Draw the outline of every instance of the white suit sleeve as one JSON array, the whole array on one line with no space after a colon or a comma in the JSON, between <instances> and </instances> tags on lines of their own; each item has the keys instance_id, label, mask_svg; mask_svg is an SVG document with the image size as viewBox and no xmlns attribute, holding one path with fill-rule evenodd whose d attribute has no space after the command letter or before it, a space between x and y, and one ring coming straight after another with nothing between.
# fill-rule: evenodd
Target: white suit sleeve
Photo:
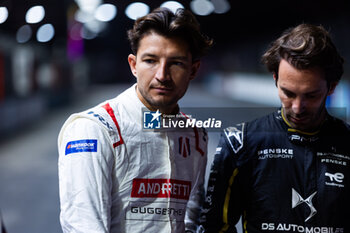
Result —
<instances>
[{"instance_id":1,"label":"white suit sleeve","mask_svg":"<svg viewBox=\"0 0 350 233\"><path fill-rule=\"evenodd\" d=\"M73 121L63 128L60 137L58 145L59 149L59 177L60 199L61 210L60 219L63 232L76 232L87 233L91 232L100 233L106 233L110 231L111 211L112 172L114 163L114 152L107 133L102 127L92 120L82 118L78 118Z\"/></svg>"}]
</instances>

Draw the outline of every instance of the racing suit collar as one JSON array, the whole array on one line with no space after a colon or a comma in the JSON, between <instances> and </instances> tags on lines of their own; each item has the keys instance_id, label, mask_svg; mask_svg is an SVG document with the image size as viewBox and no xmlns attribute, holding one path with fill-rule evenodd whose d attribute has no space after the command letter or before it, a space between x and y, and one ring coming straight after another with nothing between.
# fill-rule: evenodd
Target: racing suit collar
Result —
<instances>
[{"instance_id":1,"label":"racing suit collar","mask_svg":"<svg viewBox=\"0 0 350 233\"><path fill-rule=\"evenodd\" d=\"M308 132L300 130L293 128L292 127L285 117L283 113L283 108L281 108L280 113L282 118L284 122L288 127L288 132L293 132L309 136L312 136L317 134L321 131L320 130L325 122L327 118L327 116L325 119L321 124L322 125L320 125L318 130L312 132ZM328 113L326 113L326 117L327 115L328 117Z\"/></svg>"},{"instance_id":2,"label":"racing suit collar","mask_svg":"<svg viewBox=\"0 0 350 233\"><path fill-rule=\"evenodd\" d=\"M326 113L326 117L325 119L319 127L318 130L311 132L307 132L293 128L292 128L290 124L285 118L283 112L283 108L281 108L278 112L279 118L282 119L284 128L287 130L288 137L290 141L294 143L299 144L306 145L304 144L314 143L318 141L321 130L329 119L329 115L327 111Z\"/></svg>"}]
</instances>

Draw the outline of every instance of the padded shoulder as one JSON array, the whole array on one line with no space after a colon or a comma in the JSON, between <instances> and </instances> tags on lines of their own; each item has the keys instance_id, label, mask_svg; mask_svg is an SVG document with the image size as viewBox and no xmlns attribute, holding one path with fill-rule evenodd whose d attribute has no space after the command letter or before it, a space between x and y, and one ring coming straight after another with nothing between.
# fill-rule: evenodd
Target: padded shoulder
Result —
<instances>
[{"instance_id":1,"label":"padded shoulder","mask_svg":"<svg viewBox=\"0 0 350 233\"><path fill-rule=\"evenodd\" d=\"M95 122L105 131L106 131L110 138L112 143L113 143L113 147L116 147L123 143L123 140L121 136L120 129L116 116L113 109L110 106L108 102L103 103L97 106L82 112L73 114L69 117L62 127L61 132L66 128L66 126L77 119L82 118L89 119ZM59 141L61 140L60 137L62 136L59 136Z\"/></svg>"}]
</instances>

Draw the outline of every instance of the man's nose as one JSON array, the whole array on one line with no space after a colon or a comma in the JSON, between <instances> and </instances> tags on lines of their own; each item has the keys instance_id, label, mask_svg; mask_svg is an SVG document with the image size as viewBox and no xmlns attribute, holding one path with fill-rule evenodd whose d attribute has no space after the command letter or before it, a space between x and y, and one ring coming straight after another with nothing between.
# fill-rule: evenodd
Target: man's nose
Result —
<instances>
[{"instance_id":1,"label":"man's nose","mask_svg":"<svg viewBox=\"0 0 350 233\"><path fill-rule=\"evenodd\" d=\"M292 105L292 109L295 114L299 114L303 113L303 112L305 108L305 101L302 97L298 97L294 99Z\"/></svg>"},{"instance_id":2,"label":"man's nose","mask_svg":"<svg viewBox=\"0 0 350 233\"><path fill-rule=\"evenodd\" d=\"M166 62L161 62L158 67L156 72L155 77L158 81L162 82L167 81L170 79L170 75L168 66Z\"/></svg>"}]
</instances>

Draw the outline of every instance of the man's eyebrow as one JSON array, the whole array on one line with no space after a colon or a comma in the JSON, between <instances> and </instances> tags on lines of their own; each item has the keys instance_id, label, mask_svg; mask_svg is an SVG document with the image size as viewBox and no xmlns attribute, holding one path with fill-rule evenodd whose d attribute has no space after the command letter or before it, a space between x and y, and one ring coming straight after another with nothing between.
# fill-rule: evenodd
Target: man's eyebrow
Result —
<instances>
[{"instance_id":1,"label":"man's eyebrow","mask_svg":"<svg viewBox=\"0 0 350 233\"><path fill-rule=\"evenodd\" d=\"M311 91L304 94L310 95L315 94L316 94L320 92L320 90L313 90L315 91Z\"/></svg>"},{"instance_id":2,"label":"man's eyebrow","mask_svg":"<svg viewBox=\"0 0 350 233\"><path fill-rule=\"evenodd\" d=\"M141 58L148 57L158 57L156 55L149 53L145 53L141 55Z\"/></svg>"},{"instance_id":3,"label":"man's eyebrow","mask_svg":"<svg viewBox=\"0 0 350 233\"><path fill-rule=\"evenodd\" d=\"M177 60L182 60L187 61L188 59L188 57L186 56L172 56L174 57L170 57L170 59Z\"/></svg>"},{"instance_id":4,"label":"man's eyebrow","mask_svg":"<svg viewBox=\"0 0 350 233\"><path fill-rule=\"evenodd\" d=\"M189 57L180 55L178 56L175 55L173 56L168 57L169 60L181 60L186 61L189 59L187 58ZM141 58L149 57L153 58L157 58L158 56L154 54L150 53L145 53L141 55Z\"/></svg>"},{"instance_id":5,"label":"man's eyebrow","mask_svg":"<svg viewBox=\"0 0 350 233\"><path fill-rule=\"evenodd\" d=\"M294 93L294 92L284 87L280 87L282 91L289 93Z\"/></svg>"},{"instance_id":6,"label":"man's eyebrow","mask_svg":"<svg viewBox=\"0 0 350 233\"><path fill-rule=\"evenodd\" d=\"M280 87L283 92L287 93L294 94L294 92L284 87ZM309 95L316 94L320 92L320 90L315 90L311 91L303 94Z\"/></svg>"}]
</instances>

